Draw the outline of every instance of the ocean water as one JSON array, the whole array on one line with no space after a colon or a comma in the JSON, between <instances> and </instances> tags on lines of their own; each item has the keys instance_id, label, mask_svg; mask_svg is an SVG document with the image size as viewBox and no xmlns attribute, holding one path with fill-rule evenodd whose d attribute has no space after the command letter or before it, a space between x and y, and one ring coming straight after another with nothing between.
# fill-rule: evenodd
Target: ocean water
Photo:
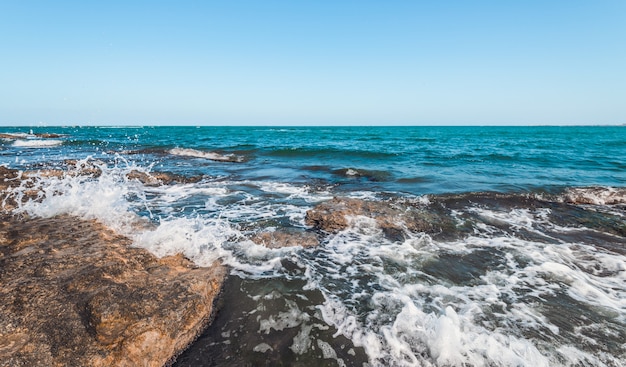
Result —
<instances>
[{"instance_id":1,"label":"ocean water","mask_svg":"<svg viewBox=\"0 0 626 367\"><path fill-rule=\"evenodd\" d=\"M177 366L261 366L626 366L626 127L122 127L118 128L68 127L64 128L0 128L0 164L25 171L44 171L65 166L68 159L99 167L101 176L34 174L13 192L17 196L35 186L45 193L38 201L27 201L15 210L43 217L66 213L100 220L160 257L181 252L202 267L218 260L230 267L214 323L177 362ZM306 211L334 197L345 197L385 203L406 203L449 224L439 233L423 233L405 229L401 236L388 237L374 219L362 216L350 218L348 227L336 233L323 233L305 224ZM255 234L270 231L313 233L322 241L319 247L265 248L250 241ZM147 185L127 176L131 171L172 173L196 179L162 186ZM60 134L44 139L39 133Z\"/></svg>"}]
</instances>

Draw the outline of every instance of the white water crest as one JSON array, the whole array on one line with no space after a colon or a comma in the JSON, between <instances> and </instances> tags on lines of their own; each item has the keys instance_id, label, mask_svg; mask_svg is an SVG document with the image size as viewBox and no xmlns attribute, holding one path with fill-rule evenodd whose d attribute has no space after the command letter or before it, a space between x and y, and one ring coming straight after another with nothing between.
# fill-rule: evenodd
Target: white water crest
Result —
<instances>
[{"instance_id":1,"label":"white water crest","mask_svg":"<svg viewBox=\"0 0 626 367\"><path fill-rule=\"evenodd\" d=\"M562 200L573 203L578 204L611 205L618 204L626 204L626 189L607 187L588 187L586 188L570 188L563 195Z\"/></svg>"},{"instance_id":2,"label":"white water crest","mask_svg":"<svg viewBox=\"0 0 626 367\"><path fill-rule=\"evenodd\" d=\"M222 154L215 152L210 152L187 148L174 148L168 151L170 154L174 155L206 159L215 161L232 162L242 162L244 158L240 156L233 154Z\"/></svg>"},{"instance_id":3,"label":"white water crest","mask_svg":"<svg viewBox=\"0 0 626 367\"><path fill-rule=\"evenodd\" d=\"M58 146L63 144L63 140L48 139L44 139L40 140L36 139L26 139L22 140L17 140L12 144L14 147L31 148L42 148L53 147Z\"/></svg>"},{"instance_id":4,"label":"white water crest","mask_svg":"<svg viewBox=\"0 0 626 367\"><path fill-rule=\"evenodd\" d=\"M293 219L295 225L303 225L305 210L296 206L269 203L248 193L228 188L229 182L210 182L194 184L182 184L156 187L146 186L136 180L129 179L127 175L134 170L149 173L148 169L123 161L112 167L86 159L78 162L76 166L97 166L102 173L98 176L68 174L61 177L32 173L13 193L19 203L26 192L34 187L39 191L38 198L21 204L17 211L40 217L50 217L67 214L86 219L95 219L133 240L135 245L145 248L159 257L181 253L201 266L208 266L218 259L236 269L252 274L274 272L280 265L280 256L293 250L270 250L252 243L239 228L238 222L263 220L281 214ZM307 200L314 200L305 190L280 183L262 183L258 188L267 190L277 188L279 194L286 193L288 198L298 197Z\"/></svg>"},{"instance_id":5,"label":"white water crest","mask_svg":"<svg viewBox=\"0 0 626 367\"><path fill-rule=\"evenodd\" d=\"M624 341L616 340L626 324L626 257L600 249L592 245L577 243L559 243L549 244L505 236L471 236L460 241L438 242L425 235L411 238L400 244L386 241L371 220L355 221L353 227L335 236L321 251L324 262L312 261L308 264L314 286L323 289L327 301L321 306L325 320L366 351L374 365L413 366L526 366L581 365L610 366L619 365L624 357ZM515 210L508 212L488 213L517 228L531 227L530 221L542 221L545 213ZM595 348L582 349L582 345L612 340L623 349L614 355L604 352L594 353ZM472 276L466 274L477 269L456 269L475 262L484 268ZM600 333L599 340L592 340L578 333ZM563 324L562 315L573 314L572 320ZM500 258L495 264L479 264L494 258ZM583 319L573 319L588 310Z\"/></svg>"}]
</instances>

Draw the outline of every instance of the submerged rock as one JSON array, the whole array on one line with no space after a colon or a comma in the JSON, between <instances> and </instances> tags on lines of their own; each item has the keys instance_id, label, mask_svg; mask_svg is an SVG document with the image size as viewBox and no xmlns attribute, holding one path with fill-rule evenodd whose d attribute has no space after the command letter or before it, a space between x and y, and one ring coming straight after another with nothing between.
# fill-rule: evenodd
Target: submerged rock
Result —
<instances>
[{"instance_id":1,"label":"submerged rock","mask_svg":"<svg viewBox=\"0 0 626 367\"><path fill-rule=\"evenodd\" d=\"M175 183L194 183L199 182L202 178L202 176L187 177L175 174L164 172L154 172L148 173L136 170L132 170L131 172L127 174L127 178L132 180L135 179L139 181L145 185L152 186L167 185Z\"/></svg>"},{"instance_id":2,"label":"submerged rock","mask_svg":"<svg viewBox=\"0 0 626 367\"><path fill-rule=\"evenodd\" d=\"M301 246L305 248L310 247L314 247L319 245L319 240L315 234L308 232L293 232L274 231L270 232L262 232L255 235L250 239L257 244L265 246L269 248L277 248L297 246Z\"/></svg>"},{"instance_id":3,"label":"submerged rock","mask_svg":"<svg viewBox=\"0 0 626 367\"><path fill-rule=\"evenodd\" d=\"M404 239L406 232L421 232L431 234L438 234L447 229L456 227L449 218L438 213L401 200L373 201L350 198L336 198L318 205L306 212L305 223L325 232L336 233L349 227L351 218L358 216L364 216L374 219L386 236L392 240L400 240Z\"/></svg>"},{"instance_id":4,"label":"submerged rock","mask_svg":"<svg viewBox=\"0 0 626 367\"><path fill-rule=\"evenodd\" d=\"M190 344L210 321L214 299L219 291L225 275L225 268L217 263L208 268L197 268L181 255L158 259L143 249L130 247L130 240L117 234L95 221L87 221L68 216L60 216L44 219L21 219L4 215L0 221L0 329L0 366L163 366Z\"/></svg>"}]
</instances>

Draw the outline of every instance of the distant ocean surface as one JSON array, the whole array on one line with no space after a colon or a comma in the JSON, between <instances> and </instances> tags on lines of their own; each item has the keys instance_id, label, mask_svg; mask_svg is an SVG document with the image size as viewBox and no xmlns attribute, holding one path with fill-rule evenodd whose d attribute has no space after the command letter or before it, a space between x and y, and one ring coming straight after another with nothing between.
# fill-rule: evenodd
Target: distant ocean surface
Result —
<instances>
[{"instance_id":1,"label":"distant ocean surface","mask_svg":"<svg viewBox=\"0 0 626 367\"><path fill-rule=\"evenodd\" d=\"M212 176L228 176L238 180L273 181L298 184L308 184L318 181L336 185L339 190L351 191L358 190L399 192L419 195L458 192L487 191L512 192L560 189L564 187L597 185L622 186L626 184L626 127L290 127L146 127L142 128L48 128L32 129L36 132L68 134L57 146L41 150L48 142L33 140L5 142L1 145L2 162L18 166L67 157L92 157L98 159L112 159L114 154L120 154L137 163L156 164L156 168L184 174L204 174ZM233 155L242 162L236 165L211 163L195 156L191 149L206 152ZM28 133L31 129L5 128L6 132ZM167 154L173 149L178 149L180 154Z\"/></svg>"},{"instance_id":2,"label":"distant ocean surface","mask_svg":"<svg viewBox=\"0 0 626 367\"><path fill-rule=\"evenodd\" d=\"M100 220L159 256L181 252L203 267L219 259L231 268L215 322L177 362L178 366L270 365L325 366L626 366L626 127L576 127L80 127L0 128L0 165L27 171L60 168L70 159L99 166L101 176L34 177L32 181L47 193L41 202L28 202L17 210L41 217L66 213ZM371 219L354 217L347 229L321 235L320 247L268 249L250 242L251 235L265 231L313 231L305 222L306 212L336 196L374 202L401 203L445 217L455 230L437 235L405 230L405 234L390 239ZM161 186L147 185L128 177L130 171L170 173L199 179ZM130 224L140 217L154 224L154 228L139 230Z\"/></svg>"}]
</instances>

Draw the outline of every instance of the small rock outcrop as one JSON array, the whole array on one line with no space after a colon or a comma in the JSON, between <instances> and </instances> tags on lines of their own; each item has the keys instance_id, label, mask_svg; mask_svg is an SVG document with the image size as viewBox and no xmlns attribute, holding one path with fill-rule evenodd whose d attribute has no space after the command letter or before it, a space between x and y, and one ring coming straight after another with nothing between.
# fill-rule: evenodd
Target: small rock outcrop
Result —
<instances>
[{"instance_id":1,"label":"small rock outcrop","mask_svg":"<svg viewBox=\"0 0 626 367\"><path fill-rule=\"evenodd\" d=\"M164 172L154 172L148 173L136 170L132 170L131 172L127 174L127 178L131 180L137 180L145 185L149 186L153 186L168 185L175 183L194 183L199 182L202 178L202 176L197 176L187 177L175 174Z\"/></svg>"},{"instance_id":2,"label":"small rock outcrop","mask_svg":"<svg viewBox=\"0 0 626 367\"><path fill-rule=\"evenodd\" d=\"M267 232L261 232L254 235L251 239L254 243L265 246L269 248L279 248L297 246L301 246L305 248L319 246L319 240L315 234L308 232L293 232L275 231Z\"/></svg>"},{"instance_id":3,"label":"small rock outcrop","mask_svg":"<svg viewBox=\"0 0 626 367\"><path fill-rule=\"evenodd\" d=\"M330 233L336 233L349 227L351 217L362 216L374 219L387 237L393 240L402 240L406 232L422 232L432 234L441 233L446 227L455 227L451 221L431 210L427 210L418 206L397 200L393 201L373 201L350 198L336 198L319 204L306 212L305 223L319 230Z\"/></svg>"},{"instance_id":4,"label":"small rock outcrop","mask_svg":"<svg viewBox=\"0 0 626 367\"><path fill-rule=\"evenodd\" d=\"M214 299L220 290L225 274L225 268L217 263L207 268L197 268L181 255L159 259L143 249L130 247L130 241L98 223L69 216L59 216L51 218L18 218L4 213L0 219L0 326L0 366L163 366L189 345L210 321Z\"/></svg>"}]
</instances>

